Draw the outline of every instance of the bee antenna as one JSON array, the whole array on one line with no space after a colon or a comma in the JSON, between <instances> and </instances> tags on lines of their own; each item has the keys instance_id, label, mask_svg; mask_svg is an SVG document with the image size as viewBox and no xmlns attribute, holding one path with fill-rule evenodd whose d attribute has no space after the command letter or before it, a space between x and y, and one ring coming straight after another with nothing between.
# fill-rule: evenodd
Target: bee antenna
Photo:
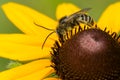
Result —
<instances>
[{"instance_id":1,"label":"bee antenna","mask_svg":"<svg viewBox=\"0 0 120 80\"><path fill-rule=\"evenodd\" d=\"M47 36L44 41L42 45L42 50L46 41L50 35L56 32L57 31L54 31L49 34Z\"/></svg>"},{"instance_id":2,"label":"bee antenna","mask_svg":"<svg viewBox=\"0 0 120 80\"><path fill-rule=\"evenodd\" d=\"M46 30L55 31L54 29L50 29L40 25L34 22L35 25L40 27L46 29Z\"/></svg>"}]
</instances>

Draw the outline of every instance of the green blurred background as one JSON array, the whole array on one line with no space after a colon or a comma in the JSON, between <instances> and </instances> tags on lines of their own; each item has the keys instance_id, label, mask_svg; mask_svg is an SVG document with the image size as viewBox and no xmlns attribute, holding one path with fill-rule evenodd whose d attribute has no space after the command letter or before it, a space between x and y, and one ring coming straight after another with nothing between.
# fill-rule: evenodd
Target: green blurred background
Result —
<instances>
[{"instance_id":1,"label":"green blurred background","mask_svg":"<svg viewBox=\"0 0 120 80\"><path fill-rule=\"evenodd\" d=\"M120 1L120 0L0 0L0 6L3 5L4 4L8 2L16 2L30 7L36 10L45 14L54 19L56 19L55 16L55 11L58 4L65 2L73 3L74 4L81 8L92 8L92 9L90 12L89 10L89 14L97 21L101 15L103 11L107 8L107 6L116 2ZM0 32L1 34L10 33L8 34L13 33L21 33L21 31L14 26L6 17L1 8L1 7L0 8ZM10 62L9 61L8 59L0 58L0 71L2 71L6 69L6 65Z\"/></svg>"}]
</instances>

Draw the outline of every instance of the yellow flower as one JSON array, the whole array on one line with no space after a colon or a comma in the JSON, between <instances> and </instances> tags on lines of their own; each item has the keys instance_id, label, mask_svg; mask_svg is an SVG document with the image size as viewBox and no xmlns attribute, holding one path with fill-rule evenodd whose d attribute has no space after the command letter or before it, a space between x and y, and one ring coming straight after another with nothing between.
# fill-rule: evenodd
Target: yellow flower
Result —
<instances>
[{"instance_id":1,"label":"yellow flower","mask_svg":"<svg viewBox=\"0 0 120 80\"><path fill-rule=\"evenodd\" d=\"M55 40L57 40L57 35L55 34L51 35L47 41L44 47L44 49L41 49L41 45L42 45L46 37L46 36L51 32L35 25L34 22L45 27L53 29L56 29L58 22L59 19L66 15L69 15L79 10L79 8L69 3L65 3L61 4L57 7L56 14L57 21L54 20L41 13L39 13L36 11L32 9L22 5L16 3L10 2L11 3L4 4L2 7L3 10L10 21L24 33L22 34L0 34L0 41L1 43L0 48L1 48L0 52L0 56L14 60L24 61L31 60L35 60L33 61L28 63L11 69L1 72L0 73L0 80L56 80L59 78L50 77L52 78L45 78L49 75L54 72L56 72L49 66L51 65L50 56L51 56L49 51L51 51L50 46L51 48ZM119 2L109 6L105 11L100 18L97 25L103 29L106 27L110 30L112 31L119 32L119 23L120 15L119 17L120 10L119 12L120 4Z\"/></svg>"}]
</instances>

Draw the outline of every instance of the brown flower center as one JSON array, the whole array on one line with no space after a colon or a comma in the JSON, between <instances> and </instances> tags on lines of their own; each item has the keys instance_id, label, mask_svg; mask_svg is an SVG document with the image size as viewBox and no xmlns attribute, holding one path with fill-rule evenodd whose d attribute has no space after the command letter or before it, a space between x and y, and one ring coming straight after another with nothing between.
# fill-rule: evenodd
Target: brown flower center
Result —
<instances>
[{"instance_id":1,"label":"brown flower center","mask_svg":"<svg viewBox=\"0 0 120 80\"><path fill-rule=\"evenodd\" d=\"M115 80L119 80L120 78L120 45L118 42L118 38L115 33L111 34L111 35L108 33L99 29L95 28L91 28L91 29L80 30L74 35L69 38L65 41L61 42L56 41L56 42L54 46L52 56L52 61L54 64L52 65L56 71L56 73L61 79L66 80L99 80L97 79L104 80L111 80L111 79ZM68 36L67 34L66 36Z\"/></svg>"}]
</instances>

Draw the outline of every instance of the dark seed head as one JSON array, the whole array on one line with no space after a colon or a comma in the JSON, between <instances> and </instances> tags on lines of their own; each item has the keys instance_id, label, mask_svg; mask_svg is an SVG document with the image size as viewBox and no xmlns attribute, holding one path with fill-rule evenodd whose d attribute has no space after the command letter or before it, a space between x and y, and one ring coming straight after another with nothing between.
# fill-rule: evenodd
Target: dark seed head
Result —
<instances>
[{"instance_id":1,"label":"dark seed head","mask_svg":"<svg viewBox=\"0 0 120 80\"><path fill-rule=\"evenodd\" d=\"M56 42L54 47L53 50L52 57L52 61L54 64L53 66L56 71L56 74L63 80L120 80L120 45L116 39L115 39L116 37L113 38L111 35L106 32L96 28L94 29L88 29L81 31L80 31L73 36L69 39L62 43L58 42Z\"/></svg>"}]
</instances>

